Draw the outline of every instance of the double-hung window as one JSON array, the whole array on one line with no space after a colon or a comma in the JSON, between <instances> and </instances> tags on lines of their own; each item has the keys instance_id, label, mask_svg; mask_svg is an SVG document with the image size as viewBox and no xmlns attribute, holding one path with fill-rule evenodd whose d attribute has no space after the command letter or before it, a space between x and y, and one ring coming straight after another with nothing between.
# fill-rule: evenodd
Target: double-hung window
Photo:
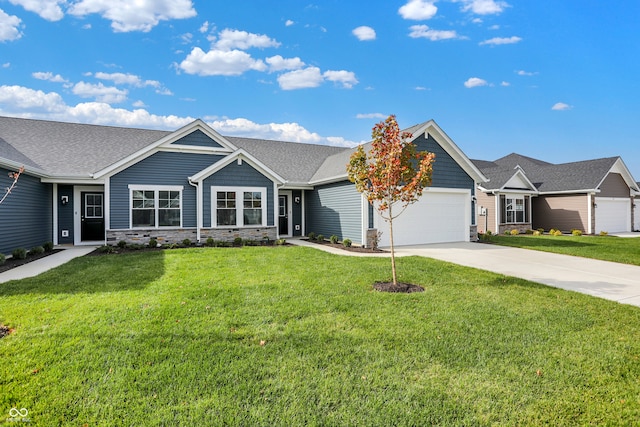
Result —
<instances>
[{"instance_id":1,"label":"double-hung window","mask_svg":"<svg viewBox=\"0 0 640 427\"><path fill-rule=\"evenodd\" d=\"M266 188L242 187L211 187L212 211L212 227L237 227L266 226L267 218L267 207Z\"/></svg>"},{"instance_id":2,"label":"double-hung window","mask_svg":"<svg viewBox=\"0 0 640 427\"><path fill-rule=\"evenodd\" d=\"M502 222L508 224L524 223L528 222L529 196L501 195L502 213L503 217Z\"/></svg>"},{"instance_id":3,"label":"double-hung window","mask_svg":"<svg viewBox=\"0 0 640 427\"><path fill-rule=\"evenodd\" d=\"M182 226L182 186L142 186L130 185L131 228L147 228L174 227L178 228Z\"/></svg>"}]
</instances>

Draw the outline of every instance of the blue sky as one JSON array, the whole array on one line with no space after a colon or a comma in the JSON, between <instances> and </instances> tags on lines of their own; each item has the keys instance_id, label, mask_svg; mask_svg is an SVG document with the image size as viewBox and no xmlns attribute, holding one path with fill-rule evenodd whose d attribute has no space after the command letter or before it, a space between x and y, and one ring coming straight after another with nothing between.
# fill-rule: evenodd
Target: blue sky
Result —
<instances>
[{"instance_id":1,"label":"blue sky","mask_svg":"<svg viewBox=\"0 0 640 427\"><path fill-rule=\"evenodd\" d=\"M592 0L449 0L300 1L132 0L0 0L0 115L146 128L175 129L199 117L223 134L347 146L370 139L372 125L393 113L404 128L433 118L470 158L492 160L514 152L557 163L620 155L636 178L640 181L640 153L637 127L640 117L640 2L634 0L607 2Z\"/></svg>"}]
</instances>

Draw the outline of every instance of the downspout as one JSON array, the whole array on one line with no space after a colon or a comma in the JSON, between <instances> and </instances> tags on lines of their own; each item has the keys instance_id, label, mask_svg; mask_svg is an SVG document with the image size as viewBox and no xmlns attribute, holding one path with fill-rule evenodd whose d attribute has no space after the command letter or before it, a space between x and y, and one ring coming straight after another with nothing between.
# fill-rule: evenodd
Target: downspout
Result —
<instances>
[{"instance_id":1,"label":"downspout","mask_svg":"<svg viewBox=\"0 0 640 427\"><path fill-rule=\"evenodd\" d=\"M197 211L196 213L197 223L196 238L198 243L202 242L201 241L202 216L202 196L201 191L202 187L200 186L198 182L194 183L191 177L188 177L188 181L190 185L196 188L196 207Z\"/></svg>"}]
</instances>

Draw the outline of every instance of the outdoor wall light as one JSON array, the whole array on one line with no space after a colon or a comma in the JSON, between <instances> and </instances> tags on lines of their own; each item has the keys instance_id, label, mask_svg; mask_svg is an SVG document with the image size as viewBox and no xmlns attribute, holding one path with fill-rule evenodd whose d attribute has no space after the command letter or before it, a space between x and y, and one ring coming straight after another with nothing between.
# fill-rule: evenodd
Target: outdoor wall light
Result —
<instances>
[{"instance_id":1,"label":"outdoor wall light","mask_svg":"<svg viewBox=\"0 0 640 427\"><path fill-rule=\"evenodd\" d=\"M300 202L300 198L301 197L297 196L294 198L294 202L297 204L301 203Z\"/></svg>"},{"instance_id":2,"label":"outdoor wall light","mask_svg":"<svg viewBox=\"0 0 640 427\"><path fill-rule=\"evenodd\" d=\"M69 200L69 196L63 195L65 196L61 196L61 203L63 206L68 204Z\"/></svg>"}]
</instances>

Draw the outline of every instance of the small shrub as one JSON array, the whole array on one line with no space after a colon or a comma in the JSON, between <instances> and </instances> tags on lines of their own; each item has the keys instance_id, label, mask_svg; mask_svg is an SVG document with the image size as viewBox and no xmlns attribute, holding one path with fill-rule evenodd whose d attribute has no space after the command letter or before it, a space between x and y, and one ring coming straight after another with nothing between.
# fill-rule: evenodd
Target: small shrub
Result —
<instances>
[{"instance_id":1,"label":"small shrub","mask_svg":"<svg viewBox=\"0 0 640 427\"><path fill-rule=\"evenodd\" d=\"M42 246L45 252L49 252L53 251L54 247L54 246L53 242L49 241L47 242L45 242Z\"/></svg>"},{"instance_id":2,"label":"small shrub","mask_svg":"<svg viewBox=\"0 0 640 427\"><path fill-rule=\"evenodd\" d=\"M324 235L320 234L319 233L316 237L316 240L319 242L323 242L324 240Z\"/></svg>"},{"instance_id":3,"label":"small shrub","mask_svg":"<svg viewBox=\"0 0 640 427\"><path fill-rule=\"evenodd\" d=\"M32 256L37 255L44 253L44 248L41 246L35 246L37 247L33 247L28 253L28 255Z\"/></svg>"},{"instance_id":4,"label":"small shrub","mask_svg":"<svg viewBox=\"0 0 640 427\"><path fill-rule=\"evenodd\" d=\"M339 240L338 236L337 235L333 235L329 237L331 238L329 239L332 244L337 244Z\"/></svg>"},{"instance_id":5,"label":"small shrub","mask_svg":"<svg viewBox=\"0 0 640 427\"><path fill-rule=\"evenodd\" d=\"M4 264L6 261L6 256L4 254L0 253L0 265Z\"/></svg>"},{"instance_id":6,"label":"small shrub","mask_svg":"<svg viewBox=\"0 0 640 427\"><path fill-rule=\"evenodd\" d=\"M165 246L168 249L176 249L180 248L180 245L177 243L172 243Z\"/></svg>"},{"instance_id":7,"label":"small shrub","mask_svg":"<svg viewBox=\"0 0 640 427\"><path fill-rule=\"evenodd\" d=\"M24 259L27 257L27 250L24 248L17 248L12 251L12 257L15 259L23 260Z\"/></svg>"},{"instance_id":8,"label":"small shrub","mask_svg":"<svg viewBox=\"0 0 640 427\"><path fill-rule=\"evenodd\" d=\"M492 231L490 230L486 230L484 234L490 236L492 235Z\"/></svg>"},{"instance_id":9,"label":"small shrub","mask_svg":"<svg viewBox=\"0 0 640 427\"><path fill-rule=\"evenodd\" d=\"M511 235L511 234L510 230L505 230L503 234L506 235Z\"/></svg>"},{"instance_id":10,"label":"small shrub","mask_svg":"<svg viewBox=\"0 0 640 427\"><path fill-rule=\"evenodd\" d=\"M286 239L281 238L276 240L276 245L281 246L286 244Z\"/></svg>"},{"instance_id":11,"label":"small shrub","mask_svg":"<svg viewBox=\"0 0 640 427\"><path fill-rule=\"evenodd\" d=\"M581 230L577 229L572 229L571 232L572 235L575 236L582 236L583 232Z\"/></svg>"},{"instance_id":12,"label":"small shrub","mask_svg":"<svg viewBox=\"0 0 640 427\"><path fill-rule=\"evenodd\" d=\"M599 235L602 236L607 236L608 234L608 232L603 230L604 231L600 231Z\"/></svg>"},{"instance_id":13,"label":"small shrub","mask_svg":"<svg viewBox=\"0 0 640 427\"><path fill-rule=\"evenodd\" d=\"M512 229L510 232L510 233L513 237L513 235L518 235L520 234L519 230L515 229Z\"/></svg>"},{"instance_id":14,"label":"small shrub","mask_svg":"<svg viewBox=\"0 0 640 427\"><path fill-rule=\"evenodd\" d=\"M241 244L243 245L241 246L259 246L260 244L259 242L254 240L248 239L244 239Z\"/></svg>"},{"instance_id":15,"label":"small shrub","mask_svg":"<svg viewBox=\"0 0 640 427\"><path fill-rule=\"evenodd\" d=\"M554 232L553 233L549 233L552 234L554 236L561 236L563 233L559 230L554 230Z\"/></svg>"},{"instance_id":16,"label":"small shrub","mask_svg":"<svg viewBox=\"0 0 640 427\"><path fill-rule=\"evenodd\" d=\"M183 240L182 243L183 246L188 247L192 245L192 241L189 239L187 238Z\"/></svg>"},{"instance_id":17,"label":"small shrub","mask_svg":"<svg viewBox=\"0 0 640 427\"><path fill-rule=\"evenodd\" d=\"M148 243L148 245L150 248L154 248L158 247L158 242L155 238L151 238Z\"/></svg>"},{"instance_id":18,"label":"small shrub","mask_svg":"<svg viewBox=\"0 0 640 427\"><path fill-rule=\"evenodd\" d=\"M123 249L127 247L127 242L124 240L122 240L118 242L117 245L119 248Z\"/></svg>"},{"instance_id":19,"label":"small shrub","mask_svg":"<svg viewBox=\"0 0 640 427\"><path fill-rule=\"evenodd\" d=\"M549 234L552 235L557 231L558 231L557 229L553 228L552 227L549 231Z\"/></svg>"},{"instance_id":20,"label":"small shrub","mask_svg":"<svg viewBox=\"0 0 640 427\"><path fill-rule=\"evenodd\" d=\"M352 242L349 238L343 240L343 246L348 248L352 246Z\"/></svg>"},{"instance_id":21,"label":"small shrub","mask_svg":"<svg viewBox=\"0 0 640 427\"><path fill-rule=\"evenodd\" d=\"M234 238L233 243L234 246L242 246L243 242L243 239L239 237L235 237L237 238Z\"/></svg>"},{"instance_id":22,"label":"small shrub","mask_svg":"<svg viewBox=\"0 0 640 427\"><path fill-rule=\"evenodd\" d=\"M127 247L132 250L140 250L144 248L146 246L142 244L134 243L136 244L129 244Z\"/></svg>"},{"instance_id":23,"label":"small shrub","mask_svg":"<svg viewBox=\"0 0 640 427\"><path fill-rule=\"evenodd\" d=\"M538 230L534 230L532 234L535 236L540 236L542 233Z\"/></svg>"},{"instance_id":24,"label":"small shrub","mask_svg":"<svg viewBox=\"0 0 640 427\"><path fill-rule=\"evenodd\" d=\"M308 239L311 241L314 241L316 238L316 234L314 232L310 232L308 235Z\"/></svg>"},{"instance_id":25,"label":"small shrub","mask_svg":"<svg viewBox=\"0 0 640 427\"><path fill-rule=\"evenodd\" d=\"M99 252L109 254L107 253L112 253L116 250L115 249L113 246L109 245L103 245L98 248L98 250Z\"/></svg>"},{"instance_id":26,"label":"small shrub","mask_svg":"<svg viewBox=\"0 0 640 427\"><path fill-rule=\"evenodd\" d=\"M540 234L544 234L545 231L544 228L538 228L537 230Z\"/></svg>"},{"instance_id":27,"label":"small shrub","mask_svg":"<svg viewBox=\"0 0 640 427\"><path fill-rule=\"evenodd\" d=\"M488 232L482 233L480 235L480 240L484 242L488 242L491 241L491 237L492 235L490 231L486 231Z\"/></svg>"},{"instance_id":28,"label":"small shrub","mask_svg":"<svg viewBox=\"0 0 640 427\"><path fill-rule=\"evenodd\" d=\"M215 241L212 237L208 237L205 242L205 246L212 247L216 246L215 245Z\"/></svg>"}]
</instances>

